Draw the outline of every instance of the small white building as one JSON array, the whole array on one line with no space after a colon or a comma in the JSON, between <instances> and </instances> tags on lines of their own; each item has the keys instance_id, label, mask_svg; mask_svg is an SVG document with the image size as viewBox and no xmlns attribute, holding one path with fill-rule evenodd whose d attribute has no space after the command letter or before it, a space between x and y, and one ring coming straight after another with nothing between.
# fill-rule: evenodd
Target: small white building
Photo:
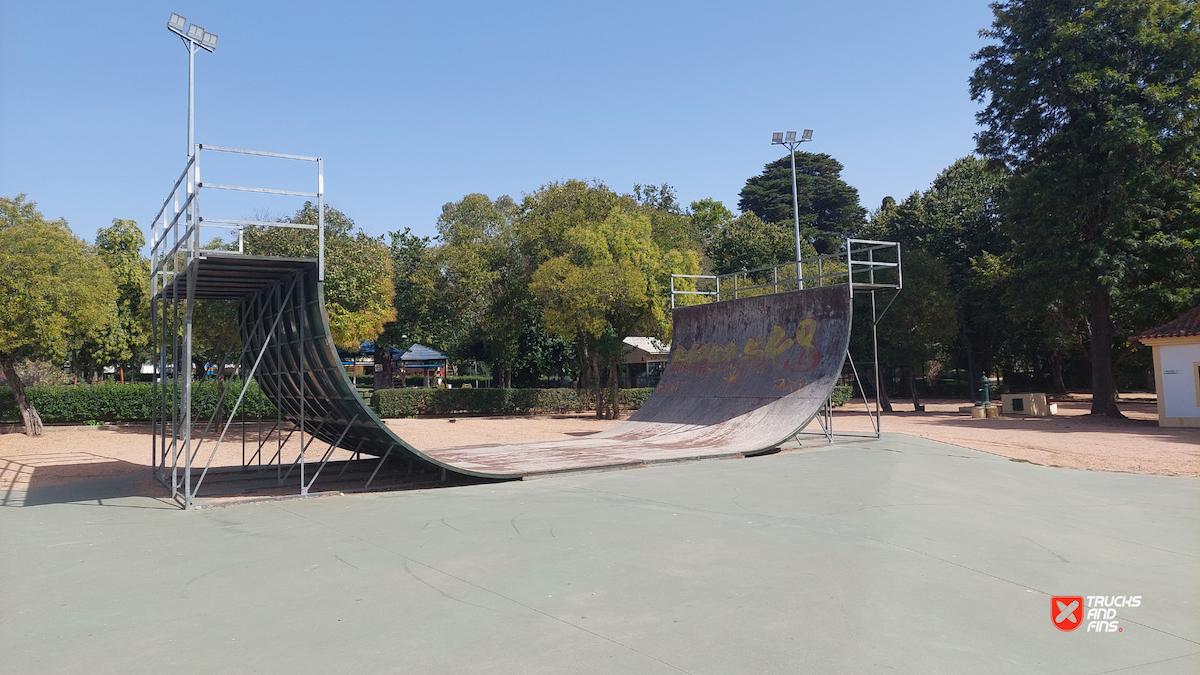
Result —
<instances>
[{"instance_id":1,"label":"small white building","mask_svg":"<svg viewBox=\"0 0 1200 675\"><path fill-rule=\"evenodd\" d=\"M635 387L651 387L656 386L670 357L670 343L664 343L653 337L632 336L624 338L624 369L622 386Z\"/></svg>"},{"instance_id":2,"label":"small white building","mask_svg":"<svg viewBox=\"0 0 1200 675\"><path fill-rule=\"evenodd\" d=\"M1175 320L1134 337L1143 344L1152 348L1159 421L1159 427L1200 427L1200 305Z\"/></svg>"}]
</instances>

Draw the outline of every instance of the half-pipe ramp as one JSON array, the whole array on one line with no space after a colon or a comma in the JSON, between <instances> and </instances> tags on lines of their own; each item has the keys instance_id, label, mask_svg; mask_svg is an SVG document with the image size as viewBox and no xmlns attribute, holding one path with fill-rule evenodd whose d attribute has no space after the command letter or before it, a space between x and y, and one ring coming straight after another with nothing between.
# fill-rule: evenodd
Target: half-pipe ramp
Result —
<instances>
[{"instance_id":1,"label":"half-pipe ramp","mask_svg":"<svg viewBox=\"0 0 1200 675\"><path fill-rule=\"evenodd\" d=\"M406 461L422 469L438 469L479 478L512 479L542 474L698 458L757 454L772 449L806 426L821 408L839 377L850 336L851 301L847 285L832 286L701 305L674 310L674 352L655 393L626 421L603 433L566 440L419 450L398 437L361 398L341 366L330 332L314 261L212 256L199 260L198 297L229 297L234 291L243 293L242 333L248 360L261 356L255 378L285 419L304 429L306 434L354 452ZM234 289L221 279L245 276L246 269L257 269L256 286ZM204 293L205 283L215 284L213 293Z\"/></svg>"}]
</instances>

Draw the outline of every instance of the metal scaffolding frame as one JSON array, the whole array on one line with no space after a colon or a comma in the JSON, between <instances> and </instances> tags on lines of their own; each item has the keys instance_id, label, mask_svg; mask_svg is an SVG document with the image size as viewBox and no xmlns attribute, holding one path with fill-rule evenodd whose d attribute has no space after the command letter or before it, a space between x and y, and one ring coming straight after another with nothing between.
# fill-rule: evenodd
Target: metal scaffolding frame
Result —
<instances>
[{"instance_id":1,"label":"metal scaffolding frame","mask_svg":"<svg viewBox=\"0 0 1200 675\"><path fill-rule=\"evenodd\" d=\"M903 288L903 276L900 243L894 242L846 238L840 251L784 263L718 275L671 275L671 306L697 296L704 302L719 302L753 296L802 290L808 288L844 285L852 299L858 294L868 293L870 297L871 315L872 366L874 373L874 409L863 385L861 377L849 348L845 355L863 400L866 413L871 422L873 433L867 435L835 432L833 426L833 404L830 396L815 417L821 430L818 434L831 443L837 438L881 438L881 408L878 336L878 325ZM893 290L882 310L878 310L877 293ZM796 437L815 434L801 430Z\"/></svg>"},{"instance_id":2,"label":"metal scaffolding frame","mask_svg":"<svg viewBox=\"0 0 1200 675\"><path fill-rule=\"evenodd\" d=\"M334 439L323 438L322 423L311 429L312 411L306 409L305 384L310 377L310 358L304 347L307 322L301 318L313 305L324 306L319 296L325 268L323 159L316 157L212 146L197 145L150 224L151 261L150 288L153 337L156 347L152 393L152 473L184 508L193 508L206 481L226 482L232 472L252 476L262 484L283 487L298 468L300 495L307 495L330 464L342 464L336 478L346 479L354 461L366 461L356 448L350 461L330 463L336 449L354 425L354 417ZM217 417L229 395L227 382L216 393L212 414L202 429L194 418L196 406L193 376L193 316L198 299L237 300L243 350L233 362L240 368L242 385L223 420ZM316 191L209 183L199 179L203 151L239 154L268 159L316 163ZM200 211L202 190L209 189L312 198L318 205L317 225L206 217ZM245 255L244 234L245 227L284 227L317 231L317 260L263 259ZM274 384L262 387L274 393L276 417L265 430L261 413L253 421L247 417L246 397L264 362L272 353L275 359ZM207 227L236 232L237 251L204 249L200 232ZM214 458L241 431L242 467L213 467ZM329 443L316 462L308 463L310 446L317 437ZM286 409L289 400L280 395L289 385L298 389L298 410ZM300 453L289 463L285 446L298 431ZM369 488L383 465L370 460L373 470L362 487ZM264 450L275 436L275 452L264 462ZM253 449L247 457L247 440Z\"/></svg>"}]
</instances>

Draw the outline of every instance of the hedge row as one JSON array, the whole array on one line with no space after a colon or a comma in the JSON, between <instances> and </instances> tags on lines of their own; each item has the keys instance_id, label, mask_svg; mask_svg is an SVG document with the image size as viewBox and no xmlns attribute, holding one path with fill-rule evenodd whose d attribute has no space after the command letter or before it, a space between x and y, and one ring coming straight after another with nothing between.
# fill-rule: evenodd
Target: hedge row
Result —
<instances>
[{"instance_id":1,"label":"hedge row","mask_svg":"<svg viewBox=\"0 0 1200 675\"><path fill-rule=\"evenodd\" d=\"M836 385L831 392L831 398L833 407L840 407L849 401L852 395L853 387L846 385Z\"/></svg>"},{"instance_id":2,"label":"hedge row","mask_svg":"<svg viewBox=\"0 0 1200 675\"><path fill-rule=\"evenodd\" d=\"M425 414L508 414L576 412L588 409L586 402L591 399L585 394L583 399L576 390L564 388L552 389L427 389L406 388L375 391L371 399L372 408L383 418L410 417ZM621 390L622 408L637 409L654 390L650 388Z\"/></svg>"},{"instance_id":3,"label":"hedge row","mask_svg":"<svg viewBox=\"0 0 1200 675\"><path fill-rule=\"evenodd\" d=\"M620 408L624 410L640 408L647 398L654 392L654 387L646 388L624 388L619 390ZM589 389L579 393L583 409L594 409L595 405L593 391ZM602 396L606 401L609 396L609 389L605 388L602 392Z\"/></svg>"},{"instance_id":4,"label":"hedge row","mask_svg":"<svg viewBox=\"0 0 1200 675\"><path fill-rule=\"evenodd\" d=\"M428 389L411 388L377 390L371 397L372 408L383 418L411 417L422 414L443 414L466 413L493 414L514 414L536 412L566 412L580 409L579 398L573 389Z\"/></svg>"},{"instance_id":5,"label":"hedge row","mask_svg":"<svg viewBox=\"0 0 1200 675\"><path fill-rule=\"evenodd\" d=\"M488 388L489 378L469 375L459 375L457 376L443 376L443 383L451 384L455 388L459 388L465 385L478 386L482 388ZM364 374L355 374L350 376L356 385L362 387L369 387L374 385L374 374L369 372ZM409 374L406 379L406 386L411 387L423 387L423 375ZM431 383L436 379L431 376ZM398 369L396 375L399 379Z\"/></svg>"},{"instance_id":6,"label":"hedge row","mask_svg":"<svg viewBox=\"0 0 1200 675\"><path fill-rule=\"evenodd\" d=\"M434 389L404 388L377 391L371 398L371 405L381 417L409 417L422 414L512 414L586 411L594 407L590 391L579 392L572 389ZM94 385L27 387L26 391L30 401L46 423L123 422L149 421L155 403L151 385L146 383L115 384L107 383ZM193 384L193 415L200 420L212 416L217 394L216 382L212 380ZM258 388L257 383L251 382L243 406L247 415L276 416L274 407ZM653 392L652 388L620 389L621 407L626 410L639 408ZM9 387L0 387L0 421L17 423L20 419ZM851 386L837 386L832 393L834 406L843 405L851 397ZM239 380L231 380L226 395L227 407L231 407L242 385Z\"/></svg>"},{"instance_id":7,"label":"hedge row","mask_svg":"<svg viewBox=\"0 0 1200 675\"><path fill-rule=\"evenodd\" d=\"M26 387L26 395L45 423L126 422L150 421L152 409L157 404L151 383L112 384L104 383L94 385ZM206 381L193 384L193 416L198 419L208 419L214 412L218 390L215 381ZM259 390L256 382L251 382L242 406L248 416L272 417L276 415L275 408ZM10 387L0 387L0 421L19 423L20 419ZM240 380L229 380L226 395L226 409L231 407L241 389Z\"/></svg>"}]
</instances>

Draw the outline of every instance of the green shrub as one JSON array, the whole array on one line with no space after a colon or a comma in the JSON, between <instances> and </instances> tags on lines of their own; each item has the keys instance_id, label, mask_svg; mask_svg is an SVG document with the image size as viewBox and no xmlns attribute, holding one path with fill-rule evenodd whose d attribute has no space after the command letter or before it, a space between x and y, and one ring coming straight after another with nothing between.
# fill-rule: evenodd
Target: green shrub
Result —
<instances>
[{"instance_id":1,"label":"green shrub","mask_svg":"<svg viewBox=\"0 0 1200 675\"><path fill-rule=\"evenodd\" d=\"M839 407L847 403L852 396L853 388L848 385L836 385L831 392L831 400L833 407Z\"/></svg>"},{"instance_id":2,"label":"green shrub","mask_svg":"<svg viewBox=\"0 0 1200 675\"><path fill-rule=\"evenodd\" d=\"M371 398L371 406L381 418L410 417L425 414L512 414L566 412L582 410L580 399L573 389L441 389L403 388L376 391Z\"/></svg>"},{"instance_id":3,"label":"green shrub","mask_svg":"<svg viewBox=\"0 0 1200 675\"><path fill-rule=\"evenodd\" d=\"M373 393L370 400L371 408L382 418L402 418L415 416L424 409L424 393L431 390L407 388L377 390Z\"/></svg>"},{"instance_id":4,"label":"green shrub","mask_svg":"<svg viewBox=\"0 0 1200 675\"><path fill-rule=\"evenodd\" d=\"M45 423L85 423L89 421L122 422L142 422L151 420L152 406L162 405L155 399L151 383L114 384L27 387L26 392L31 404L36 408ZM216 381L210 380L193 384L193 414L196 419L208 419L215 409L217 394ZM256 382L252 382L243 403L246 416L276 416L275 408L259 390ZM12 422L20 421L10 387L0 387L0 420ZM226 395L226 409L231 408L241 388L241 380L230 380Z\"/></svg>"},{"instance_id":5,"label":"green shrub","mask_svg":"<svg viewBox=\"0 0 1200 675\"><path fill-rule=\"evenodd\" d=\"M654 388L624 388L619 390L620 405L622 410L639 409L645 401L654 392ZM594 399L593 390L589 389L580 393L580 397L582 400L586 409L594 409L595 405ZM609 389L606 388L602 390L602 395L606 400L609 395Z\"/></svg>"},{"instance_id":6,"label":"green shrub","mask_svg":"<svg viewBox=\"0 0 1200 675\"><path fill-rule=\"evenodd\" d=\"M480 388L487 388L490 378L485 376L463 375L455 376L442 376L443 383L452 385L456 388L459 388L466 384L468 384L475 388L477 382ZM422 375L410 373L405 378L406 387L415 387L419 388L423 386L424 380ZM430 380L431 384L435 384L436 376L431 375ZM397 368L397 378L399 378L399 373Z\"/></svg>"}]
</instances>

